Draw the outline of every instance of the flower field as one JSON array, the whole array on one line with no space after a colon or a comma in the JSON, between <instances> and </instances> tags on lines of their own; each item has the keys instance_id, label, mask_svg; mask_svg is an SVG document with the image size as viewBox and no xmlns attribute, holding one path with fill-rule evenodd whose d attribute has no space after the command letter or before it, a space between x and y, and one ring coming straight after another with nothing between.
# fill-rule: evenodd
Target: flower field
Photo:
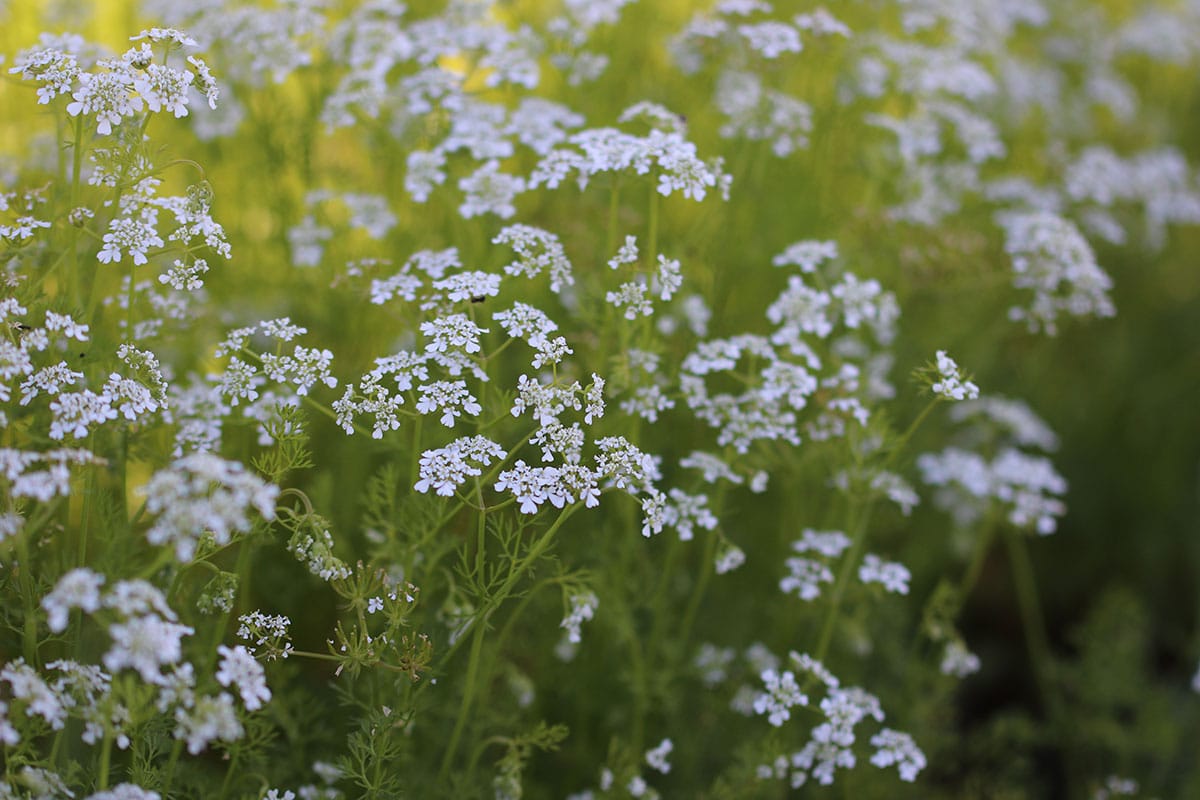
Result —
<instances>
[{"instance_id":1,"label":"flower field","mask_svg":"<svg viewBox=\"0 0 1200 800\"><path fill-rule=\"evenodd\" d=\"M1200 3L1121 0L779 0L262 0L0 0L0 799L681 798L1183 798L1200 796L1200 270Z\"/></svg>"}]
</instances>

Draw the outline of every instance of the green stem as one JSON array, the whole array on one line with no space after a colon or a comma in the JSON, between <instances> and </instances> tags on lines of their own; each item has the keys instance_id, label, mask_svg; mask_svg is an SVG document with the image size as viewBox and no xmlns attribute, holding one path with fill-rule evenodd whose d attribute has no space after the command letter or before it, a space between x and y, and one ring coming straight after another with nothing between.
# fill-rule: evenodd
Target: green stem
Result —
<instances>
[{"instance_id":1,"label":"green stem","mask_svg":"<svg viewBox=\"0 0 1200 800\"><path fill-rule=\"evenodd\" d=\"M37 661L37 615L32 576L33 566L28 541L33 532L26 530L17 536L18 556L20 560L20 580L25 609L25 623L22 627L23 635L23 654L25 662L35 670L40 666Z\"/></svg>"},{"instance_id":2,"label":"green stem","mask_svg":"<svg viewBox=\"0 0 1200 800\"><path fill-rule=\"evenodd\" d=\"M657 261L658 248L659 206L660 196L657 189L656 175L652 175L650 186L647 253L651 271Z\"/></svg>"},{"instance_id":3,"label":"green stem","mask_svg":"<svg viewBox=\"0 0 1200 800\"><path fill-rule=\"evenodd\" d=\"M960 605L964 602L976 583L981 573L992 544L995 531L995 526L989 522L984 525L977 538L971 559L960 583L958 591L958 598Z\"/></svg>"},{"instance_id":4,"label":"green stem","mask_svg":"<svg viewBox=\"0 0 1200 800\"><path fill-rule=\"evenodd\" d=\"M719 542L719 538L716 531L709 533L706 543L699 575L688 603L680 628L679 640L681 645L681 653L686 653L688 641L703 597L714 570L713 564Z\"/></svg>"},{"instance_id":5,"label":"green stem","mask_svg":"<svg viewBox=\"0 0 1200 800\"><path fill-rule=\"evenodd\" d=\"M410 487L415 485L419 478L419 462L421 453L420 444L422 429L423 416L419 416L413 423L412 456L410 474Z\"/></svg>"},{"instance_id":6,"label":"green stem","mask_svg":"<svg viewBox=\"0 0 1200 800\"><path fill-rule=\"evenodd\" d=\"M75 116L72 162L72 173L68 215L78 206L81 185L83 124L84 119L82 114ZM69 293L72 305L78 307L81 301L80 284L80 269L78 247L79 228L72 224L68 246L71 257L72 266L69 278ZM88 319L88 324L93 321Z\"/></svg>"},{"instance_id":7,"label":"green stem","mask_svg":"<svg viewBox=\"0 0 1200 800\"><path fill-rule=\"evenodd\" d=\"M664 608L666 595L669 591L669 586L678 560L681 543L678 538L674 538L668 545L667 557L661 573L659 584L655 591L651 603L653 621L651 631L650 643L657 643L662 641L662 631L667 615Z\"/></svg>"},{"instance_id":8,"label":"green stem","mask_svg":"<svg viewBox=\"0 0 1200 800\"><path fill-rule=\"evenodd\" d=\"M551 543L558 530L581 505L577 503L564 510L542 536L534 544L526 556L519 560L497 592L481 608L472 623L476 627L472 635L472 645L468 663L467 682L462 703L451 739L442 761L440 776L443 781L447 778L464 728L477 687L476 680L479 670L483 641L488 619L508 597L528 569L540 558ZM463 640L459 638L448 650L440 662L445 665Z\"/></svg>"},{"instance_id":9,"label":"green stem","mask_svg":"<svg viewBox=\"0 0 1200 800\"><path fill-rule=\"evenodd\" d=\"M823 661L828 653L841 603L854 571L860 561L866 546L866 530L874 505L873 497L865 503L854 522L850 535L852 543L851 548L841 566L823 625L814 658L819 661ZM918 428L938 403L940 398L935 397L923 409L891 448L883 465L883 469L888 469L902 451ZM851 498L851 515L854 509L853 498Z\"/></svg>"},{"instance_id":10,"label":"green stem","mask_svg":"<svg viewBox=\"0 0 1200 800\"><path fill-rule=\"evenodd\" d=\"M852 542L850 550L842 562L814 655L815 660L823 662L828 653L841 603L854 571L860 560L865 549L867 524L874 505L873 501L868 501L858 512L851 529L850 537ZM855 507L851 502L851 515Z\"/></svg>"},{"instance_id":11,"label":"green stem","mask_svg":"<svg viewBox=\"0 0 1200 800\"><path fill-rule=\"evenodd\" d=\"M113 736L110 724L106 729L102 742L99 760L97 783L97 788L102 791L108 788L108 782L110 767Z\"/></svg>"},{"instance_id":12,"label":"green stem","mask_svg":"<svg viewBox=\"0 0 1200 800\"><path fill-rule=\"evenodd\" d=\"M87 566L87 550L92 496L95 491L95 468L89 467L87 472L81 508L80 530L77 554L77 566L82 567ZM89 448L94 454L95 450L95 433L91 432L89 436Z\"/></svg>"},{"instance_id":13,"label":"green stem","mask_svg":"<svg viewBox=\"0 0 1200 800\"><path fill-rule=\"evenodd\" d=\"M1052 689L1048 672L1050 667L1050 649L1034 573L1022 533L1015 530L1007 530L1006 536L1019 610L1035 680L1045 708L1049 713L1056 709L1056 698Z\"/></svg>"},{"instance_id":14,"label":"green stem","mask_svg":"<svg viewBox=\"0 0 1200 800\"><path fill-rule=\"evenodd\" d=\"M228 792L232 783L232 779L236 772L240 758L240 747L235 745L233 753L221 787L220 794L221 800L228 797Z\"/></svg>"},{"instance_id":15,"label":"green stem","mask_svg":"<svg viewBox=\"0 0 1200 800\"><path fill-rule=\"evenodd\" d=\"M444 782L447 777L467 720L474 697L481 658L484 634L486 630L486 623L480 616L474 620L475 629L472 633L472 642L468 666L464 695L450 740L441 765L440 781Z\"/></svg>"},{"instance_id":16,"label":"green stem","mask_svg":"<svg viewBox=\"0 0 1200 800\"><path fill-rule=\"evenodd\" d=\"M606 245L606 254L611 258L616 254L617 246L617 232L619 221L619 184L617 179L614 175L611 185L608 226Z\"/></svg>"},{"instance_id":17,"label":"green stem","mask_svg":"<svg viewBox=\"0 0 1200 800\"><path fill-rule=\"evenodd\" d=\"M162 797L170 800L170 791L175 781L175 764L179 764L179 758L184 751L184 740L180 739L176 739L174 745L170 746L170 756L167 757L167 775L163 778L162 787Z\"/></svg>"}]
</instances>

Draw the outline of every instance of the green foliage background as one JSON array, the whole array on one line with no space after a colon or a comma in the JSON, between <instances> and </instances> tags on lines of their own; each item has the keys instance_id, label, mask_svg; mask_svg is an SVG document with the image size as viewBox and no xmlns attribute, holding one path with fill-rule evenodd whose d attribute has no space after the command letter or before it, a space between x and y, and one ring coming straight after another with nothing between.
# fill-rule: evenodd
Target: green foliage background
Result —
<instances>
[{"instance_id":1,"label":"green foliage background","mask_svg":"<svg viewBox=\"0 0 1200 800\"><path fill-rule=\"evenodd\" d=\"M917 364L948 343L982 388L1026 399L1063 439L1055 464L1070 482L1067 516L1054 536L1029 543L1055 659L1055 709L1039 695L1025 650L1006 550L993 549L960 624L985 669L959 686L935 688L905 676L904 663L936 658L916 643L922 604L963 543L923 532L947 529L936 510L922 507L911 519L881 517L872 539L914 570L910 602L878 605L857 623L880 650L854 679L878 693L924 747L931 766L916 788L853 772L828 794L846 797L1051 797L1076 795L1107 773L1136 774L1163 797L1200 797L1200 697L1187 691L1200 648L1200 230L1176 227L1161 253L1139 245L1097 249L1098 260L1115 279L1116 319L1069 324L1055 339L1031 335L1006 321L1008 265L1000 232L975 208L930 231L886 221L883 213L895 178L881 152L885 134L862 129L859 110L833 102L843 51L835 42L780 79L817 109L811 147L781 161L766 146L717 139L710 72L686 78L670 65L662 43L692 14L693 3L656 1L633 4L618 27L600 34L613 66L597 85L549 87L547 94L586 114L590 124L609 124L631 103L648 98L684 114L701 152L724 154L735 179L730 203L665 201L660 234L714 304L713 335L763 327L760 311L785 281L769 260L789 243L804 238L837 239L846 263L897 292L902 310L898 365ZM153 138L203 165L235 254L208 283L221 317L196 321L197 338L215 340L227 325L284 314L324 336L347 376L393 344L387 313L329 288L334 266L361 250L362 242L337 238L320 270L292 269L285 230L301 218L304 192L324 186L388 195L401 221L386 243L397 261L416 249L458 246L466 265L497 270L507 255L488 243L500 222L464 223L449 203L412 204L401 189L406 150L369 124L327 137L316 119L314 98L330 88L319 66L243 98L249 115L237 137L204 142L189 136L187 121L154 120ZM623 638L653 634L599 618L575 661L562 665L543 649L562 612L556 592L535 595L510 638L509 656L539 678L538 715L571 728L559 754L531 761L528 797L560 797L591 779L622 711L608 699L625 696ZM667 796L738 796L735 767L723 777L711 771L736 759L746 731L679 702L690 654L667 647L650 682L655 725L691 736L662 787ZM387 450L359 436L347 438L331 424L313 424L316 471L308 473L305 489L354 552L369 551L362 522L369 483L389 463ZM801 527L835 526L840 511L824 493L811 493L826 465L801 461L776 478L767 497L743 496L726 524L741 541L774 542L780 559ZM727 595L773 597L773 559L760 555L700 607L694 642L808 641L816 632L782 603L751 607L721 603ZM347 732L325 670L289 664L290 680L308 694L281 692L275 719L290 746L271 745L264 753L293 762L298 773ZM585 515L575 521L558 555L565 568L601 571L620 561L620 579L677 600L691 585L658 583L668 558L696 565L697 554L676 553L666 537L639 542L635 561L610 530L592 531ZM0 28L0 51L13 54L45 29L72 30L119 48L126 33L151 25L129 4L10 3ZM517 219L559 233L580 273L604 268L606 193L565 188L522 196ZM1134 63L1147 106L1168 111L1139 125L1129 146L1173 144L1200 161L1200 75ZM282 549L259 553L254 597L264 605L304 609L296 644L319 650L332 624L334 597L314 587ZM0 154L11 163L56 144L28 89L0 81ZM1010 162L1037 173L1043 137L1035 120L1014 147ZM505 728L513 709L484 698L482 728ZM204 371L206 356L189 342L163 358ZM901 382L896 415L908 420L921 409L916 393ZM645 205L632 199L622 210L622 228L641 229ZM401 519L432 513L401 487ZM922 431L914 450L938 447L938 431ZM538 3L512 3L514 16L537 15ZM456 538L429 544L451 561ZM414 759L437 759L417 736ZM1138 4L1105 2L1118 15ZM612 617L637 621L645 608ZM846 16L852 29L869 21Z\"/></svg>"}]
</instances>

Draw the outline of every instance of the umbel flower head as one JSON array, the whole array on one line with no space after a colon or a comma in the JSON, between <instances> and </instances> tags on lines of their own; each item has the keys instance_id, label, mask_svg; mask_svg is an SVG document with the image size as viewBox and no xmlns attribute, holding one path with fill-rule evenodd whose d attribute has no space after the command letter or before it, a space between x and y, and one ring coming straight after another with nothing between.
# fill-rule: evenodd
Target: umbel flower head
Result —
<instances>
[{"instance_id":1,"label":"umbel flower head","mask_svg":"<svg viewBox=\"0 0 1200 800\"><path fill-rule=\"evenodd\" d=\"M152 544L172 544L180 561L191 560L202 532L210 532L217 544L227 544L234 532L244 532L250 530L249 510L254 509L266 520L275 518L275 502L280 489L245 470L242 465L208 453L197 453L178 459L169 467L156 473L144 489L148 512L162 514L146 534Z\"/></svg>"}]
</instances>

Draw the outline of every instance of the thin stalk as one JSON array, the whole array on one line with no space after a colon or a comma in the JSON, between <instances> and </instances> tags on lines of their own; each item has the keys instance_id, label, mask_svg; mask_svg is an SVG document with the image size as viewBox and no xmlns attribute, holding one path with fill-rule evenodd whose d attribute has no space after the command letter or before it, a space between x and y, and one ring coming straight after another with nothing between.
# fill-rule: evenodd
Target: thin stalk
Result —
<instances>
[{"instance_id":1,"label":"thin stalk","mask_svg":"<svg viewBox=\"0 0 1200 800\"><path fill-rule=\"evenodd\" d=\"M989 522L984 525L977 538L971 559L960 583L958 590L959 603L963 602L974 587L982 571L994 537L995 525Z\"/></svg>"},{"instance_id":2,"label":"thin stalk","mask_svg":"<svg viewBox=\"0 0 1200 800\"><path fill-rule=\"evenodd\" d=\"M565 510L534 544L527 555L519 561L499 589L480 610L472 623L476 628L472 635L472 645L468 664L467 685L451 739L444 756L440 771L441 779L445 780L449 772L477 689L476 680L479 670L484 635L489 617L508 597L530 566L538 560L549 546L560 527L581 505L576 503ZM461 637L444 655L441 663L445 664L461 642Z\"/></svg>"},{"instance_id":3,"label":"thin stalk","mask_svg":"<svg viewBox=\"0 0 1200 800\"><path fill-rule=\"evenodd\" d=\"M660 196L657 190L657 182L651 179L648 218L648 258L651 271L656 262L658 251L659 206Z\"/></svg>"},{"instance_id":4,"label":"thin stalk","mask_svg":"<svg viewBox=\"0 0 1200 800\"><path fill-rule=\"evenodd\" d=\"M33 532L27 530L17 537L18 556L20 560L20 574L21 592L24 600L26 624L22 626L23 636L23 655L25 662L35 670L41 666L37 661L37 616L32 578L32 563L28 541Z\"/></svg>"},{"instance_id":5,"label":"thin stalk","mask_svg":"<svg viewBox=\"0 0 1200 800\"><path fill-rule=\"evenodd\" d=\"M182 739L176 739L168 758L163 785L163 795L168 798L171 797L171 792L173 785L175 769L184 747L184 743Z\"/></svg>"},{"instance_id":6,"label":"thin stalk","mask_svg":"<svg viewBox=\"0 0 1200 800\"><path fill-rule=\"evenodd\" d=\"M80 530L78 543L76 565L82 567L87 565L87 548L89 533L89 527L91 512L92 496L95 490L94 480L95 468L89 467L85 479L85 485L81 508ZM89 449L95 452L95 432L89 434Z\"/></svg>"},{"instance_id":7,"label":"thin stalk","mask_svg":"<svg viewBox=\"0 0 1200 800\"><path fill-rule=\"evenodd\" d=\"M814 656L817 661L824 661L828 651L842 600L855 568L858 564L865 549L867 524L873 508L873 502L869 502L859 510L850 529L851 549L841 564ZM852 514L854 506L851 504Z\"/></svg>"},{"instance_id":8,"label":"thin stalk","mask_svg":"<svg viewBox=\"0 0 1200 800\"><path fill-rule=\"evenodd\" d=\"M444 782L447 776L468 718L476 689L486 625L483 619L477 617L474 623L475 629L472 633L472 642L466 679L466 688L452 734L441 765L440 780Z\"/></svg>"},{"instance_id":9,"label":"thin stalk","mask_svg":"<svg viewBox=\"0 0 1200 800\"><path fill-rule=\"evenodd\" d=\"M874 499L867 501L854 520L852 525L847 525L852 543L850 551L842 563L822 628L815 655L816 660L823 661L828 652L840 606L854 570L860 561L866 546L866 530L874 505ZM904 432L890 450L884 462L883 469L889 468L928 415L939 402L939 398L935 397L923 409ZM851 516L855 508L851 503Z\"/></svg>"},{"instance_id":10,"label":"thin stalk","mask_svg":"<svg viewBox=\"0 0 1200 800\"><path fill-rule=\"evenodd\" d=\"M233 753L221 787L220 794L221 800L227 797L234 776L237 770L241 748L235 745Z\"/></svg>"},{"instance_id":11,"label":"thin stalk","mask_svg":"<svg viewBox=\"0 0 1200 800\"><path fill-rule=\"evenodd\" d=\"M110 769L113 736L111 725L107 725L103 737L99 759L97 782L97 788L102 791L107 789Z\"/></svg>"},{"instance_id":12,"label":"thin stalk","mask_svg":"<svg viewBox=\"0 0 1200 800\"><path fill-rule=\"evenodd\" d=\"M83 126L84 117L81 113L75 117L73 144L71 185L70 189L68 215L79 205L81 182ZM80 268L78 252L79 227L72 225L68 244L72 265L68 283L72 306L78 307L81 301L80 286Z\"/></svg>"},{"instance_id":13,"label":"thin stalk","mask_svg":"<svg viewBox=\"0 0 1200 800\"><path fill-rule=\"evenodd\" d=\"M606 242L606 255L612 257L617 252L617 230L619 222L619 184L617 179L614 175L611 186L607 235Z\"/></svg>"},{"instance_id":14,"label":"thin stalk","mask_svg":"<svg viewBox=\"0 0 1200 800\"><path fill-rule=\"evenodd\" d=\"M1051 687L1048 672L1050 661L1050 648L1032 565L1022 534L1015 530L1008 530L1006 536L1019 610L1033 672L1043 704L1049 713L1056 709L1056 698Z\"/></svg>"},{"instance_id":15,"label":"thin stalk","mask_svg":"<svg viewBox=\"0 0 1200 800\"><path fill-rule=\"evenodd\" d=\"M700 573L688 602L680 628L679 640L681 645L681 652L686 652L689 638L701 603L714 570L713 564L719 542L716 532L712 532L707 536Z\"/></svg>"},{"instance_id":16,"label":"thin stalk","mask_svg":"<svg viewBox=\"0 0 1200 800\"><path fill-rule=\"evenodd\" d=\"M421 432L423 416L419 416L413 423L412 454L410 472L410 486L417 483L419 476L419 461L421 452L420 448Z\"/></svg>"}]
</instances>

